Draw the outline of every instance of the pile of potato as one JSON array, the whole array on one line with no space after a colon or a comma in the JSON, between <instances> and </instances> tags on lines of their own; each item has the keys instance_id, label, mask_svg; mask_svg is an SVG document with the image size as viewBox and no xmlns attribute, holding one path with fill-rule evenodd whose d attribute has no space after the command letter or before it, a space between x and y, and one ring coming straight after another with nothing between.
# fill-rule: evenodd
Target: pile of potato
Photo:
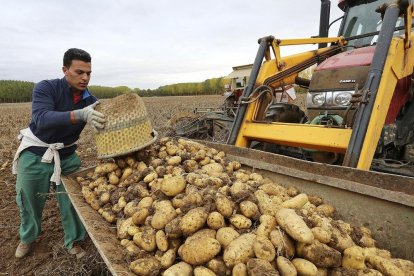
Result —
<instances>
[{"instance_id":1,"label":"pile of potato","mask_svg":"<svg viewBox=\"0 0 414 276\"><path fill-rule=\"evenodd\" d=\"M84 177L78 177L85 200L109 222L117 224L117 236L131 258L130 269L138 275L332 275L414 275L414 262L392 258L389 251L378 249L369 229L362 227L353 227L344 221L332 219L336 209L318 197L301 193L295 188L282 185L253 172L242 169L240 163L226 160L225 153L191 141L166 137L161 139L155 144L132 155L101 164L91 173Z\"/></svg>"}]
</instances>

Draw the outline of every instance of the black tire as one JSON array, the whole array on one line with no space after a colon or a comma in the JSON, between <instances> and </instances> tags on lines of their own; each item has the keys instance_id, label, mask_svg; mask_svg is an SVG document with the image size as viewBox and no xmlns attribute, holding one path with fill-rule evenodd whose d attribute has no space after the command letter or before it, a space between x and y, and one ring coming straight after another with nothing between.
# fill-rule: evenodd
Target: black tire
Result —
<instances>
[{"instance_id":1,"label":"black tire","mask_svg":"<svg viewBox=\"0 0 414 276\"><path fill-rule=\"evenodd\" d=\"M302 123L306 121L306 117L304 112L297 106L292 104L284 103L280 103L270 106L270 107L266 115L266 121L269 122L273 122L294 123Z\"/></svg>"},{"instance_id":2,"label":"black tire","mask_svg":"<svg viewBox=\"0 0 414 276\"><path fill-rule=\"evenodd\" d=\"M270 106L265 118L266 122L272 122L295 123L304 123L307 119L304 112L297 106L292 104L286 103L277 103ZM280 146L274 144L263 142L252 142L252 148L268 152L276 153L280 153Z\"/></svg>"}]
</instances>

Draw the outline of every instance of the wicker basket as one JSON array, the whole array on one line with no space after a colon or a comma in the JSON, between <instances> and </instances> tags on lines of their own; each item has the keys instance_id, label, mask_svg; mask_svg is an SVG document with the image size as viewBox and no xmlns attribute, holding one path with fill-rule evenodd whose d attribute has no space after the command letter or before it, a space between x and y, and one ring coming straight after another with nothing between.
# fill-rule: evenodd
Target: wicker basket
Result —
<instances>
[{"instance_id":1,"label":"wicker basket","mask_svg":"<svg viewBox=\"0 0 414 276\"><path fill-rule=\"evenodd\" d=\"M96 107L96 110L106 115L105 129L101 130L95 135L97 150L97 157L100 159L124 155L133 152L137 151L151 144L156 141L158 134L153 128L143 101L137 94L132 93L128 93L103 102Z\"/></svg>"}]
</instances>

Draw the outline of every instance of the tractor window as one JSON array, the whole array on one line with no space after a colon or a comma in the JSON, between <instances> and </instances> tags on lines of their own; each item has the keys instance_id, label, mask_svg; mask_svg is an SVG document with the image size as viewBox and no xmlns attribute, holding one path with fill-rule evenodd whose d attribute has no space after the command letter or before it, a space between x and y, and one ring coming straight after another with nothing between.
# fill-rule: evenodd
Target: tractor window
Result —
<instances>
[{"instance_id":1,"label":"tractor window","mask_svg":"<svg viewBox=\"0 0 414 276\"><path fill-rule=\"evenodd\" d=\"M389 1L385 0L374 1L360 0L354 2L349 8L346 15L343 35L346 37L354 36L372 32L379 31L381 27L382 21L380 13L375 12L375 8ZM360 39L349 41L349 44L358 47L366 46L375 44L377 40L377 36L373 36L369 37L361 38ZM403 24L404 20L398 20L397 27Z\"/></svg>"}]
</instances>

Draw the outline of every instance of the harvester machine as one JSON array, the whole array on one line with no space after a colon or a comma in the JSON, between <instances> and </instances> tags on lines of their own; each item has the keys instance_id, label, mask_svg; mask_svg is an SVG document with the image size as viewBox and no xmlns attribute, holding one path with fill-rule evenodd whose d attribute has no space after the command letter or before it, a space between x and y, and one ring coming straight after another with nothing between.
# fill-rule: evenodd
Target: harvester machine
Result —
<instances>
[{"instance_id":1,"label":"harvester machine","mask_svg":"<svg viewBox=\"0 0 414 276\"><path fill-rule=\"evenodd\" d=\"M299 39L280 39L270 36L259 39L259 49L253 65L249 81L243 93L231 132L227 142L240 147L250 147L318 162L354 167L363 170L375 170L414 177L414 104L413 97L414 87L413 76L414 56L412 24L413 6L411 1L401 1L339 0L339 7L344 11L338 37L328 37L330 0L321 0L320 33L318 37ZM307 120L303 120L303 112L289 104L285 104L285 108L297 113L296 120L287 120L269 121L267 116L270 103L274 102L275 92L289 85L307 86ZM283 46L318 44L318 49L281 58L280 50ZM310 80L298 77L299 72L316 65Z\"/></svg>"}]
</instances>

